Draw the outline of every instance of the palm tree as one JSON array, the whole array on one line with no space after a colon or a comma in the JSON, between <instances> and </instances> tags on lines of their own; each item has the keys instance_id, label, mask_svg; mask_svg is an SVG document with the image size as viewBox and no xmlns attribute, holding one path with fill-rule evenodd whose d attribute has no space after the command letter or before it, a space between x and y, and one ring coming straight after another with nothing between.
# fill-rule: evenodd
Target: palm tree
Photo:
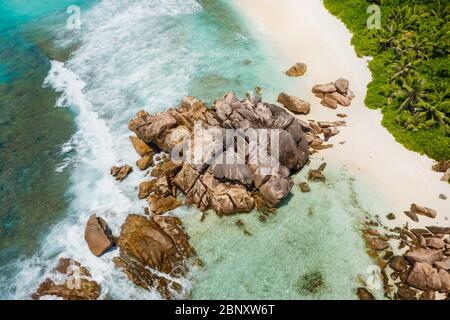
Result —
<instances>
[{"instance_id":1,"label":"palm tree","mask_svg":"<svg viewBox=\"0 0 450 320\"><path fill-rule=\"evenodd\" d=\"M395 72L390 79L390 83L392 84L400 79L404 79L410 74L416 75L416 70L417 66L421 64L422 60L416 58L414 52L407 52L406 55L401 55L398 60L393 63L394 71Z\"/></svg>"},{"instance_id":2,"label":"palm tree","mask_svg":"<svg viewBox=\"0 0 450 320\"><path fill-rule=\"evenodd\" d=\"M393 93L395 98L402 100L402 101L399 107L399 111L406 109L413 111L415 107L421 99L425 99L427 96L427 86L426 80L417 76L413 76L409 75L409 76L402 80L402 84L398 90Z\"/></svg>"},{"instance_id":3,"label":"palm tree","mask_svg":"<svg viewBox=\"0 0 450 320\"><path fill-rule=\"evenodd\" d=\"M428 96L429 101L433 101L433 105L424 99L420 98L414 110L414 117L417 119L428 120L432 120L433 124L439 123L445 125L450 125L450 102L449 98L450 94L450 90L448 89L440 94L436 91Z\"/></svg>"}]
</instances>

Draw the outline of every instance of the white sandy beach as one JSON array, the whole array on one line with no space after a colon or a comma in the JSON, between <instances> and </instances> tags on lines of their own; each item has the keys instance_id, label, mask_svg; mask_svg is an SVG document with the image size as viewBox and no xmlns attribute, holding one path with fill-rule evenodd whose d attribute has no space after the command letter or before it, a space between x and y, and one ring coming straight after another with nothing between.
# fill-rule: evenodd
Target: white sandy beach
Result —
<instances>
[{"instance_id":1,"label":"white sandy beach","mask_svg":"<svg viewBox=\"0 0 450 320\"><path fill-rule=\"evenodd\" d=\"M234 3L258 34L267 40L266 45L278 55L285 65L285 71L296 62L305 62L308 67L307 74L299 80L299 91L290 93L312 103L311 112L306 118L318 120L341 120L336 113L347 113L347 127L343 128L340 134L329 140L335 145L332 149L321 151L326 161L343 163L350 170L362 176L385 194L394 205L391 211L396 213L397 219L394 224L408 221L410 226L419 226L432 225L449 226L450 209L449 200L438 199L441 193L450 197L450 188L447 183L440 181L442 174L431 171L433 160L406 149L394 139L392 135L381 125L382 116L380 110L369 110L364 104L367 84L371 81L371 75L367 65L367 59L358 58L351 43L351 34L342 22L327 11L321 0L234 0ZM349 108L342 107L333 110L320 105L320 100L311 93L312 85L332 82L341 77L349 79L351 88L357 96ZM436 209L438 213L438 219L430 219L421 216L419 225L415 223L403 214L403 210L408 210L412 202ZM379 213L383 219L386 213ZM342 146L339 141L347 141ZM384 219L387 225L393 225Z\"/></svg>"}]
</instances>

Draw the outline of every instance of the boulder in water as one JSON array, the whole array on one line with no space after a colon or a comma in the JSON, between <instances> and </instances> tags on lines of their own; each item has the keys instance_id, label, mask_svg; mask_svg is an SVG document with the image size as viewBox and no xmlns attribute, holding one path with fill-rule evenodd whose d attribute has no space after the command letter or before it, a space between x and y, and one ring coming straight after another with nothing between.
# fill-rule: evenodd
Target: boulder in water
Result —
<instances>
[{"instance_id":1,"label":"boulder in water","mask_svg":"<svg viewBox=\"0 0 450 320\"><path fill-rule=\"evenodd\" d=\"M103 219L96 216L96 214L92 214L88 220L86 225L85 232L85 239L91 252L96 256L100 256L113 246L115 243L114 237L112 235L106 223Z\"/></svg>"}]
</instances>

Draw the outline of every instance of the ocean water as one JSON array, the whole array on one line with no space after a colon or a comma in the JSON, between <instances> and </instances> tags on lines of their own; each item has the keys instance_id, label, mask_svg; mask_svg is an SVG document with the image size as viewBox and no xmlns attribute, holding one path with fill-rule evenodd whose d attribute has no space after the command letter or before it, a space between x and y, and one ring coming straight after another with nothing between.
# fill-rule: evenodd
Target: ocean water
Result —
<instances>
[{"instance_id":1,"label":"ocean water","mask_svg":"<svg viewBox=\"0 0 450 320\"><path fill-rule=\"evenodd\" d=\"M282 73L285 63L272 54L235 11L229 1L205 0L104 0L100 1L79 1L82 11L81 30L67 30L65 7L75 1L43 2L1 1L1 17L8 17L0 30L14 41L1 41L0 90L7 98L1 107L12 115L1 119L2 176L1 187L7 198L2 198L1 216L0 297L10 299L27 299L48 274L60 257L71 257L85 265L102 287L102 299L160 299L159 294L136 288L111 262L117 250L98 258L91 255L84 240L84 226L92 212L104 217L116 235L128 213L142 213L146 203L138 200L136 187L145 175L137 170L122 183L115 182L109 175L109 168L117 162L133 164L138 159L128 139L127 121L140 109L156 112L178 104L182 97L189 94L209 102L231 90L242 96L257 86L262 86L264 99L272 102L280 91L296 92L296 81L290 81ZM197 209L182 207L172 212L183 219L191 241L206 266L181 280L196 298L285 298L355 298L354 289L358 286L357 277L364 274L372 262L366 254L362 240L357 230L358 222L370 214L382 214L386 207L365 183L342 167L331 164L327 169L328 183L313 184L311 194L301 194L296 186L292 195L266 223L259 222L257 212L228 218L218 218L211 212L203 223ZM312 292L305 289L305 275L320 276L321 287ZM246 235L234 223L241 218L251 235ZM304 171L294 178L298 182L304 179ZM10 110L12 105L19 105L19 109ZM318 157L312 165L321 164Z\"/></svg>"}]
</instances>

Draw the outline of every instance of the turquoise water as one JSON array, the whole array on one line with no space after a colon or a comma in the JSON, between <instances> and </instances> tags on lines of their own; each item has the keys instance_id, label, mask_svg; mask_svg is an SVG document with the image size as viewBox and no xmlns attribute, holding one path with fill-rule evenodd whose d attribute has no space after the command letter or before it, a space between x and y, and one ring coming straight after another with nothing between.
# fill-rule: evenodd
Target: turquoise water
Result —
<instances>
[{"instance_id":1,"label":"turquoise water","mask_svg":"<svg viewBox=\"0 0 450 320\"><path fill-rule=\"evenodd\" d=\"M61 153L61 147L75 131L73 120L69 110L58 110L54 108L56 96L54 90L41 88L50 66L49 57L51 50L49 46L56 30L65 24L65 6L69 1L12 1L0 0L0 111L2 115L0 119L0 188L2 195L0 199L0 267L22 256L33 254L41 238L64 213L67 208L67 200L63 195L68 183L69 173L59 174L54 170L65 157ZM89 1L70 1L80 5Z\"/></svg>"},{"instance_id":2,"label":"turquoise water","mask_svg":"<svg viewBox=\"0 0 450 320\"><path fill-rule=\"evenodd\" d=\"M134 164L136 155L128 140L127 122L141 107L154 113L175 105L188 93L209 102L231 89L241 96L257 86L262 86L264 99L272 102L280 91L295 92L297 83L282 75L286 63L273 55L226 1L208 0L105 0L100 1L58 1L40 2L2 1L1 13L8 18L2 22L1 61L3 82L0 86L2 97L1 141L1 204L0 298L26 299L48 274L59 257L72 257L87 267L102 286L102 298L160 298L156 292L146 292L133 286L111 262L117 250L98 258L90 254L83 237L86 219L94 212L105 218L116 235L128 213L142 212L146 202L137 200L135 187L144 177L138 170L120 185L109 177L109 168L118 161ZM183 219L196 249L207 267L183 280L191 289L195 298L353 298L357 277L371 264L354 225L369 211L382 205L366 205L370 195L362 193L350 173L339 167L329 167L332 184L312 186L313 192L307 196L295 190L277 214L264 223L259 222L256 213L237 217L219 219L212 214L201 224L197 210L181 207L174 212ZM65 6L78 3L82 9L82 29L68 31L65 26ZM318 292L310 294L301 286L302 276L319 271L324 284ZM254 235L246 236L234 225L237 219L242 219Z\"/></svg>"}]
</instances>

